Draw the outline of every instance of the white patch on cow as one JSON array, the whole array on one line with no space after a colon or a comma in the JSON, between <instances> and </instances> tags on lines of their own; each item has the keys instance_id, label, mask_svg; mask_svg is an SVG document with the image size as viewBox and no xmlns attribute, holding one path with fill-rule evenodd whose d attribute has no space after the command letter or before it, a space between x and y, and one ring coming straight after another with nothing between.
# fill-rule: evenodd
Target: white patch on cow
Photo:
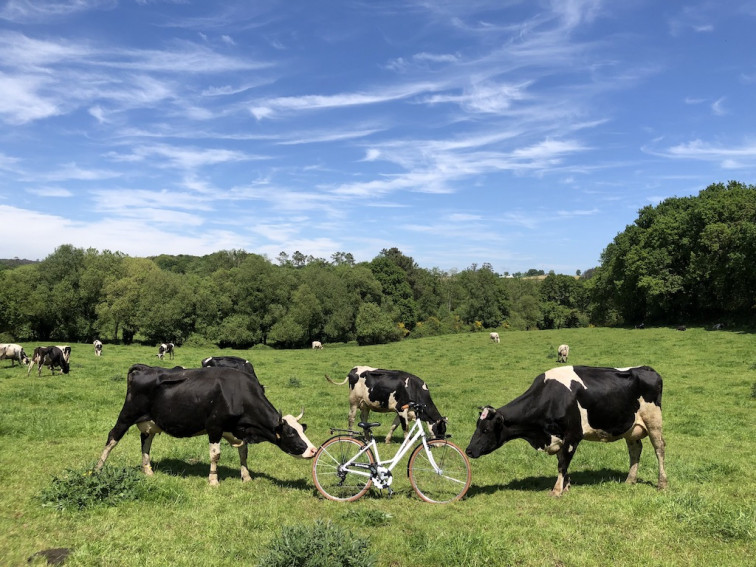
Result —
<instances>
[{"instance_id":1,"label":"white patch on cow","mask_svg":"<svg viewBox=\"0 0 756 567\"><path fill-rule=\"evenodd\" d=\"M428 389L427 385L423 382L422 389L428 391Z\"/></svg>"},{"instance_id":2,"label":"white patch on cow","mask_svg":"<svg viewBox=\"0 0 756 567\"><path fill-rule=\"evenodd\" d=\"M232 447L238 448L244 445L244 441L235 437L232 433L228 432L223 432L223 438L227 440Z\"/></svg>"},{"instance_id":3,"label":"white patch on cow","mask_svg":"<svg viewBox=\"0 0 756 567\"><path fill-rule=\"evenodd\" d=\"M648 435L647 427L641 415L656 415L656 413L661 413L657 406L645 402L641 397L638 401L640 406L634 417L633 425L626 431L619 435L613 435L603 430L592 428L589 423L587 410L578 403L578 408L580 413L583 433L583 438L588 441L607 442L612 442L621 439L631 440L630 441L643 439Z\"/></svg>"},{"instance_id":4,"label":"white patch on cow","mask_svg":"<svg viewBox=\"0 0 756 567\"><path fill-rule=\"evenodd\" d=\"M355 372L358 376L362 377L362 374L367 371L373 371L377 370L376 368L365 366L357 366L353 368L353 372Z\"/></svg>"},{"instance_id":5,"label":"white patch on cow","mask_svg":"<svg viewBox=\"0 0 756 567\"><path fill-rule=\"evenodd\" d=\"M146 421L137 423L136 425L140 432L144 434L151 435L158 434L164 431L158 427L154 421L150 420L151 421Z\"/></svg>"},{"instance_id":6,"label":"white patch on cow","mask_svg":"<svg viewBox=\"0 0 756 567\"><path fill-rule=\"evenodd\" d=\"M298 457L305 458L310 458L314 456L317 451L317 449L310 441L304 433L304 429L294 416L290 415L284 415L283 420L290 426L296 430L301 440L306 443L307 447L303 453Z\"/></svg>"},{"instance_id":7,"label":"white patch on cow","mask_svg":"<svg viewBox=\"0 0 756 567\"><path fill-rule=\"evenodd\" d=\"M563 439L557 437L552 435L549 444L537 450L545 452L550 455L556 454L562 447L564 442Z\"/></svg>"},{"instance_id":8,"label":"white patch on cow","mask_svg":"<svg viewBox=\"0 0 756 567\"><path fill-rule=\"evenodd\" d=\"M552 369L545 372L544 381L549 380L554 380L562 384L569 390L571 389L572 382L576 382L587 389L583 381L575 372L573 366L565 366Z\"/></svg>"}]
</instances>

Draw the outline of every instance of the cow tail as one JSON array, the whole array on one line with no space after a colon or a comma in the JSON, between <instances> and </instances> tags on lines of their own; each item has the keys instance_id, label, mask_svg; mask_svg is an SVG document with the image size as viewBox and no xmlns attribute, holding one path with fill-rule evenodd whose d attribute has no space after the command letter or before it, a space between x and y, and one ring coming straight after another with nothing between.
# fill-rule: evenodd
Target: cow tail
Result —
<instances>
[{"instance_id":1,"label":"cow tail","mask_svg":"<svg viewBox=\"0 0 756 567\"><path fill-rule=\"evenodd\" d=\"M346 383L349 379L349 377L345 378L345 380L339 383L332 380L328 374L325 374L325 377L327 381L333 384L338 386L346 384Z\"/></svg>"}]
</instances>

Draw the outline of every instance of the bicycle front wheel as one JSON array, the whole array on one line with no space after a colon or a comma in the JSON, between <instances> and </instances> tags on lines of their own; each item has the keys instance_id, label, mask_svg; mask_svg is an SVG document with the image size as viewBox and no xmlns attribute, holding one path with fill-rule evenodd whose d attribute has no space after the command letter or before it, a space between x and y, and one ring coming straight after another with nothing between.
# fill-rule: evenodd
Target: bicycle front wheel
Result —
<instances>
[{"instance_id":1,"label":"bicycle front wheel","mask_svg":"<svg viewBox=\"0 0 756 567\"><path fill-rule=\"evenodd\" d=\"M321 446L314 458L312 468L313 479L317 489L326 498L336 501L352 501L356 500L366 493L372 484L369 467L376 461L370 449L355 458L366 443L353 437L345 437L339 436L328 440ZM344 468L344 464L351 461L350 467Z\"/></svg>"},{"instance_id":2,"label":"bicycle front wheel","mask_svg":"<svg viewBox=\"0 0 756 567\"><path fill-rule=\"evenodd\" d=\"M438 469L437 471L430 460L423 444L418 445L414 450L409 460L408 471L411 485L420 498L427 502L434 503L447 503L461 499L466 493L471 483L471 470L468 458L458 446L444 439L434 439L428 441L428 448Z\"/></svg>"}]
</instances>

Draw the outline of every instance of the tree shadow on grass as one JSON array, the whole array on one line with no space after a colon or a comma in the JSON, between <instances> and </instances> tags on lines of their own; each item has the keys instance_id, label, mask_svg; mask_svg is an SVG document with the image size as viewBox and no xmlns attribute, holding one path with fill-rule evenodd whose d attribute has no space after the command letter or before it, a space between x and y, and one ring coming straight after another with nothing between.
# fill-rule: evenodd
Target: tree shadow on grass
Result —
<instances>
[{"instance_id":1,"label":"tree shadow on grass","mask_svg":"<svg viewBox=\"0 0 756 567\"><path fill-rule=\"evenodd\" d=\"M155 473L185 478L192 477L199 477L207 479L209 475L210 466L209 462L201 462L188 461L177 459L167 458L151 462ZM312 488L309 482L305 479L294 480L277 478L265 473L250 468L250 473L253 482L258 479L264 479L279 487L303 490L308 490ZM241 482L240 468L218 464L217 470L219 482L234 480Z\"/></svg>"},{"instance_id":2,"label":"tree shadow on grass","mask_svg":"<svg viewBox=\"0 0 756 567\"><path fill-rule=\"evenodd\" d=\"M467 498L473 498L479 495L494 494L503 490L526 491L538 492L551 490L556 482L557 475L555 470L554 476L540 476L515 479L505 484L501 483L488 485L476 485L474 480L467 494ZM627 476L627 472L613 469L604 469L588 471L569 472L572 487L598 485L609 482L623 484ZM655 483L639 479L636 484L641 484L655 486Z\"/></svg>"}]
</instances>

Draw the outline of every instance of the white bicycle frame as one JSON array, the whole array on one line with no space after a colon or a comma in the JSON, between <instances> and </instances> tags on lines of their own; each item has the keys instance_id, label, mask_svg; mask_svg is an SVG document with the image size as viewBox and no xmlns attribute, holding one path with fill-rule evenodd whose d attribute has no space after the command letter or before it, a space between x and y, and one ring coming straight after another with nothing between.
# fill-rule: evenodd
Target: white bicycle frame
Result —
<instances>
[{"instance_id":1,"label":"white bicycle frame","mask_svg":"<svg viewBox=\"0 0 756 567\"><path fill-rule=\"evenodd\" d=\"M374 471L367 470L367 466L362 463L354 467L356 460L370 450L372 450L376 460L373 466L380 467L384 467L387 471L391 472L400 461L421 437L422 443L429 460L435 472L440 473L442 472L436 463L428 446L426 433L421 420L417 419L407 435L393 458L386 460L381 460L378 450L378 446L374 436L371 435L370 441L366 443L354 457L339 467L340 472L345 470L352 474L373 478L375 475Z\"/></svg>"}]
</instances>

